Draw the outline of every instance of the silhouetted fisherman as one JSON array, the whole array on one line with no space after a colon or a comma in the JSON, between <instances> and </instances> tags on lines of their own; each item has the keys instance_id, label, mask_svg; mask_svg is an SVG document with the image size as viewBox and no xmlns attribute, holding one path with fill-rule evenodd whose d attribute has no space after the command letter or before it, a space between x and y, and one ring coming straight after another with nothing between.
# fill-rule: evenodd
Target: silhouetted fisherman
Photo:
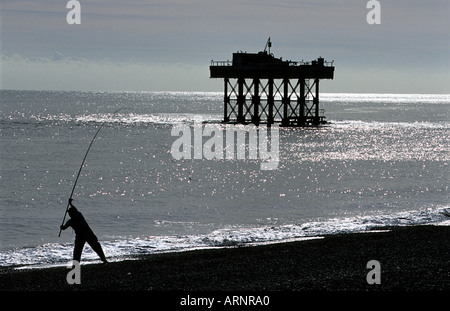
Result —
<instances>
[{"instance_id":1,"label":"silhouetted fisherman","mask_svg":"<svg viewBox=\"0 0 450 311\"><path fill-rule=\"evenodd\" d=\"M96 236L91 229L84 218L81 212L80 213L72 203L73 199L69 199L69 203L70 207L68 211L70 218L65 225L61 225L60 229L64 230L68 228L69 226L73 228L76 234L74 251L73 254L73 260L81 261L81 255L86 241L91 247L99 256L101 260L105 263L107 263L107 261L102 248Z\"/></svg>"}]
</instances>

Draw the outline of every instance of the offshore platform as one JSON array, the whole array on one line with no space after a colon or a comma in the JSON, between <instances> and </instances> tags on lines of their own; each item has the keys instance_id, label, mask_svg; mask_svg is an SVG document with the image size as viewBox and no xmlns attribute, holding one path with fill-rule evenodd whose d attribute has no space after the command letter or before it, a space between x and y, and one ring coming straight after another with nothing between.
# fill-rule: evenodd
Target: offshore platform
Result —
<instances>
[{"instance_id":1,"label":"offshore platform","mask_svg":"<svg viewBox=\"0 0 450 311\"><path fill-rule=\"evenodd\" d=\"M327 122L324 114L324 110L319 108L319 79L334 79L334 69L333 62L327 62L321 57L310 62L284 61L280 58L275 58L270 49L272 44L269 38L263 51L256 53L237 52L233 54L232 61L211 61L210 70L210 78L224 78L224 122L245 124L252 123L257 125L263 123L270 125L276 122L284 126L318 126Z\"/></svg>"}]
</instances>

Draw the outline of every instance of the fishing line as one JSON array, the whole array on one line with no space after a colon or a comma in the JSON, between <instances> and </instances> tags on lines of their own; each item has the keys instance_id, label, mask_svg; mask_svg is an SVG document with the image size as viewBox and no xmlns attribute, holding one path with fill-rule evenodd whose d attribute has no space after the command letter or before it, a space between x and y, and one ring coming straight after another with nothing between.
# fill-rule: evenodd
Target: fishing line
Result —
<instances>
[{"instance_id":1,"label":"fishing line","mask_svg":"<svg viewBox=\"0 0 450 311\"><path fill-rule=\"evenodd\" d=\"M69 201L72 199L80 174L83 167L88 154L95 139L100 131L104 125L109 119L103 122L98 129L90 143L86 152L83 159L77 175L70 195ZM64 225L65 220L70 204L68 202L61 225ZM114 112L110 118L114 116L117 113L122 110L123 110L128 108L120 108ZM58 237L60 237L62 229L61 230L61 227L59 232Z\"/></svg>"}]
</instances>

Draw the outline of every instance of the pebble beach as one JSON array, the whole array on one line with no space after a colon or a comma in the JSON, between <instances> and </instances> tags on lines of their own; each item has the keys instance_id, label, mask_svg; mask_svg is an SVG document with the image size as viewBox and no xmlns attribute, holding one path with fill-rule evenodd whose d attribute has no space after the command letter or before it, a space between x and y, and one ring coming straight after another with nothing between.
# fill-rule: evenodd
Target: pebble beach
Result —
<instances>
[{"instance_id":1,"label":"pebble beach","mask_svg":"<svg viewBox=\"0 0 450 311\"><path fill-rule=\"evenodd\" d=\"M185 291L363 291L450 291L450 226L416 226L414 227L397 227L387 231L333 235L318 239L256 246L238 247L147 255L107 264L97 264L81 265L81 284L68 284L66 278L69 271L67 267L15 270L10 268L1 270L0 279L0 290L5 291ZM379 262L379 284L368 284L367 277L371 269L366 266L372 259Z\"/></svg>"}]
</instances>

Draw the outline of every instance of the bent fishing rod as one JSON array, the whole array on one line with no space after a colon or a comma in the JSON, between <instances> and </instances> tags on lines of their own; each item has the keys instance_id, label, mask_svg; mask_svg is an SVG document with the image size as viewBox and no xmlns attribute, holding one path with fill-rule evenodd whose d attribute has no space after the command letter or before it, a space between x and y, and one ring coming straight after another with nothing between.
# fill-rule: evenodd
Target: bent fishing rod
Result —
<instances>
[{"instance_id":1,"label":"bent fishing rod","mask_svg":"<svg viewBox=\"0 0 450 311\"><path fill-rule=\"evenodd\" d=\"M70 202L74 193L78 180L88 154L90 150L92 145L98 134L104 125L108 120L105 120L100 126L96 132L88 147L83 159L77 175L70 195L69 201L66 208L62 222L61 226L64 225L65 220L70 206ZM120 111L128 108L122 108L117 110L113 113L111 117L113 116ZM60 226L60 228L58 236L59 238L62 230Z\"/></svg>"}]
</instances>

